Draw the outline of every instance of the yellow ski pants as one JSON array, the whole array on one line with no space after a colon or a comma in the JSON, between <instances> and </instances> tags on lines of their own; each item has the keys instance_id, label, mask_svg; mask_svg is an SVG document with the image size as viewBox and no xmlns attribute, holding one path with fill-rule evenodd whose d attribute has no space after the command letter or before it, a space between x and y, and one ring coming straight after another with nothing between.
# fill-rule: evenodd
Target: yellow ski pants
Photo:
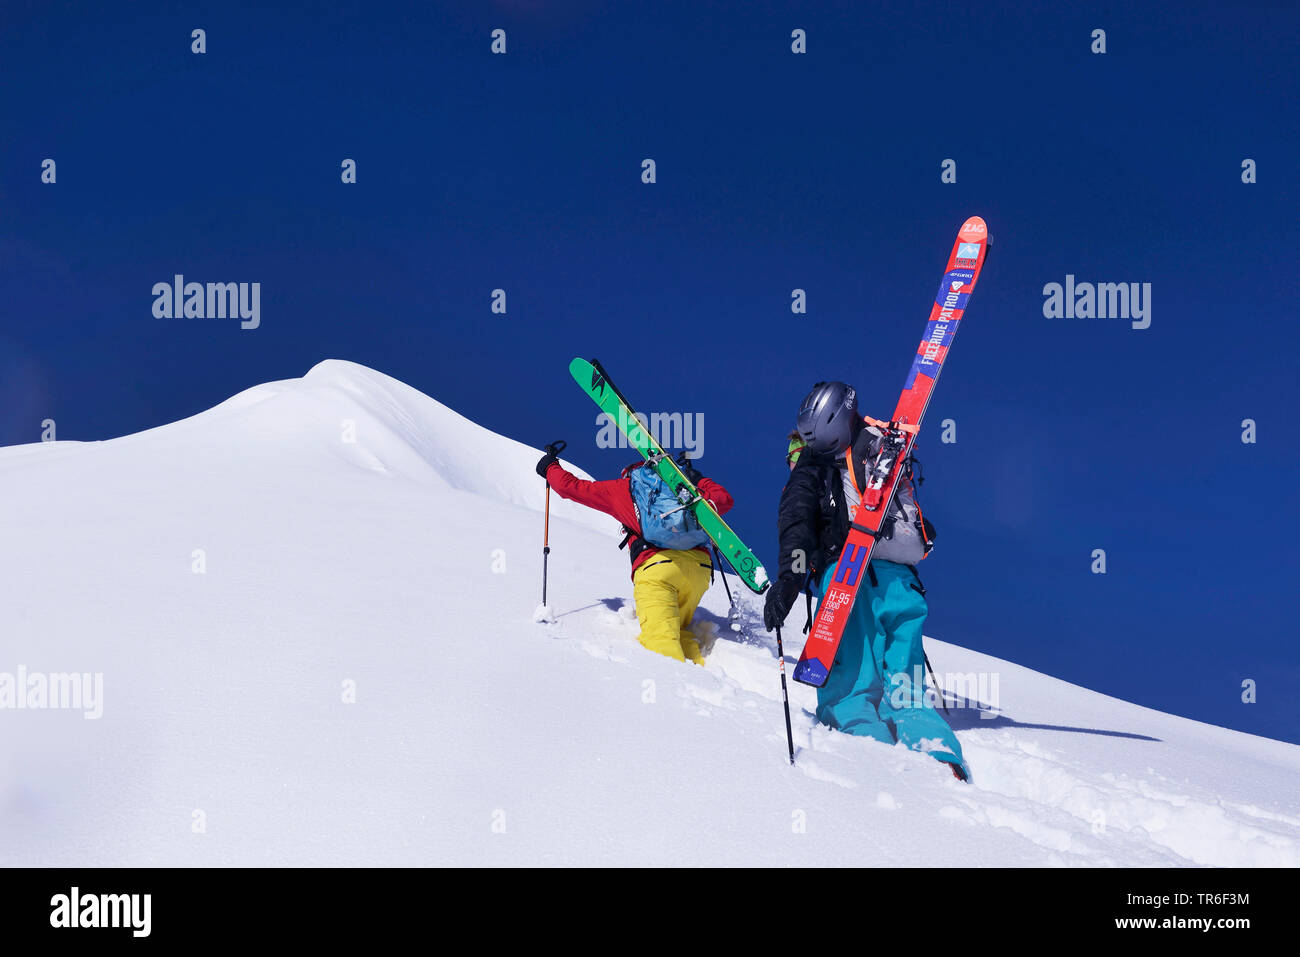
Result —
<instances>
[{"instance_id":1,"label":"yellow ski pants","mask_svg":"<svg viewBox=\"0 0 1300 957\"><path fill-rule=\"evenodd\" d=\"M688 660L700 665L704 664L699 642L690 627L697 606L710 585L711 567L707 554L694 550L664 550L652 555L633 575L635 607L641 630L638 640L648 650L682 661Z\"/></svg>"}]
</instances>

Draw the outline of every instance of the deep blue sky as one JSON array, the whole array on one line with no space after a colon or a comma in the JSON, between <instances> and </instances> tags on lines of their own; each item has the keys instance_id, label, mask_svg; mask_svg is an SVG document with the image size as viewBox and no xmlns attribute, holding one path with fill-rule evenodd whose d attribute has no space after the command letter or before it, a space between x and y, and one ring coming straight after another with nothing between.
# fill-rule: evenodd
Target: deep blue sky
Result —
<instances>
[{"instance_id":1,"label":"deep blue sky","mask_svg":"<svg viewBox=\"0 0 1300 957\"><path fill-rule=\"evenodd\" d=\"M325 357L353 359L408 382L496 431L536 445L567 437L573 460L594 473L611 474L629 454L595 449L594 409L566 375L571 356L599 356L639 407L705 414L705 469L736 493L733 526L772 564L786 430L812 381L839 377L859 386L865 411L886 417L895 403L957 227L971 213L985 216L996 241L921 437L926 509L941 537L924 571L931 598L930 633L1162 710L1297 742L1300 677L1291 597L1297 576L1296 251L1300 249L1295 4L830 4L513 2L319 5L312 15L267 4L102 4L5 1L0 22L0 444L36 441L42 418L57 419L60 438L99 440L194 414L257 382L297 376ZM178 272L198 281L261 281L263 327L246 333L234 321L155 320L150 287ZM1121 320L1045 320L1041 287L1070 273L1082 280L1152 282L1153 326L1136 332ZM488 53L493 27L508 30L509 54ZM808 290L809 315L789 313L792 288ZM508 316L488 311L492 288L508 290ZM957 444L937 442L940 418L957 420ZM339 184L343 158L358 160L359 184ZM192 28L208 30L208 54L189 53ZM1259 704L1239 703L1243 678L1259 682ZM1242 418L1258 420L1258 445L1240 443ZM1090 552L1107 549L1109 574L1090 574ZM809 53L790 53L792 28L808 30ZM43 158L58 161L58 185L38 181ZM1094 27L1108 30L1108 54L1089 53ZM658 183L640 183L642 158L658 161ZM940 183L942 159L958 161L958 184ZM1240 162L1257 160L1259 183L1241 184Z\"/></svg>"}]
</instances>

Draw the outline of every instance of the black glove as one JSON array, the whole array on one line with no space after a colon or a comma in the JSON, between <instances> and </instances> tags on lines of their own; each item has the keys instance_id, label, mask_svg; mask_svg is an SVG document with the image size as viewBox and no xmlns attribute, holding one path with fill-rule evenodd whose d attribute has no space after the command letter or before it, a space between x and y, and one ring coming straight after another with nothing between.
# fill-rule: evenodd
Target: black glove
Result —
<instances>
[{"instance_id":1,"label":"black glove","mask_svg":"<svg viewBox=\"0 0 1300 957\"><path fill-rule=\"evenodd\" d=\"M793 576L783 575L777 580L769 591L765 602L763 619L766 630L770 632L783 624L796 600L802 586L800 581Z\"/></svg>"},{"instance_id":2,"label":"black glove","mask_svg":"<svg viewBox=\"0 0 1300 957\"><path fill-rule=\"evenodd\" d=\"M567 447L567 443L562 440L557 440L545 446L545 454L542 459L538 462L536 469L538 475L545 479L547 478L547 473L551 465L558 462L558 455Z\"/></svg>"},{"instance_id":3,"label":"black glove","mask_svg":"<svg viewBox=\"0 0 1300 957\"><path fill-rule=\"evenodd\" d=\"M692 464L692 460L683 453L677 457L676 462L685 477L693 485L697 487L704 477L702 473Z\"/></svg>"}]
</instances>

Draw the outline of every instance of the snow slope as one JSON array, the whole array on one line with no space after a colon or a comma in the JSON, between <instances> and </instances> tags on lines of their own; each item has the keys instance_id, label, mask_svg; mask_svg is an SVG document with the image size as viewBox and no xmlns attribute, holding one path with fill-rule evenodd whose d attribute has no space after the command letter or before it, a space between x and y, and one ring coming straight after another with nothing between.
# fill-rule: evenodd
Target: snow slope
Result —
<instances>
[{"instance_id":1,"label":"snow slope","mask_svg":"<svg viewBox=\"0 0 1300 957\"><path fill-rule=\"evenodd\" d=\"M953 719L976 778L962 786L929 758L813 725L811 688L792 685L798 766L787 766L774 644L760 627L760 600L745 593L735 633L720 584L708 593L700 617L715 640L704 670L651 655L637 645L627 567L612 520L552 499L551 625L531 621L539 590L542 484L531 470L540 452L488 432L411 388L356 364L327 360L301 378L254 387L198 417L109 442L35 445L0 450L0 673L103 673L102 718L69 709L0 709L0 863L61 865L407 864L1300 865L1300 748L1150 711L939 640L927 645L939 672L996 674L999 699L956 711ZM786 655L798 655L796 626Z\"/></svg>"}]
</instances>

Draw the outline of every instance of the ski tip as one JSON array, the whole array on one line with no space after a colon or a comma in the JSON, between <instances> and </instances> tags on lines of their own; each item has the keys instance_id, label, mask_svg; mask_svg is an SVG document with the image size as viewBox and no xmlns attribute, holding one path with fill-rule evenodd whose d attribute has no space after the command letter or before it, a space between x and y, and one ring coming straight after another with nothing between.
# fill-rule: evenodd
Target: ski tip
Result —
<instances>
[{"instance_id":1,"label":"ski tip","mask_svg":"<svg viewBox=\"0 0 1300 957\"><path fill-rule=\"evenodd\" d=\"M592 388L602 376L600 367L591 360L575 357L569 364L569 372L576 382L585 389Z\"/></svg>"},{"instance_id":2,"label":"ski tip","mask_svg":"<svg viewBox=\"0 0 1300 957\"><path fill-rule=\"evenodd\" d=\"M964 242L976 242L989 240L987 225L981 216L972 216L966 220L959 231L958 238Z\"/></svg>"}]
</instances>

